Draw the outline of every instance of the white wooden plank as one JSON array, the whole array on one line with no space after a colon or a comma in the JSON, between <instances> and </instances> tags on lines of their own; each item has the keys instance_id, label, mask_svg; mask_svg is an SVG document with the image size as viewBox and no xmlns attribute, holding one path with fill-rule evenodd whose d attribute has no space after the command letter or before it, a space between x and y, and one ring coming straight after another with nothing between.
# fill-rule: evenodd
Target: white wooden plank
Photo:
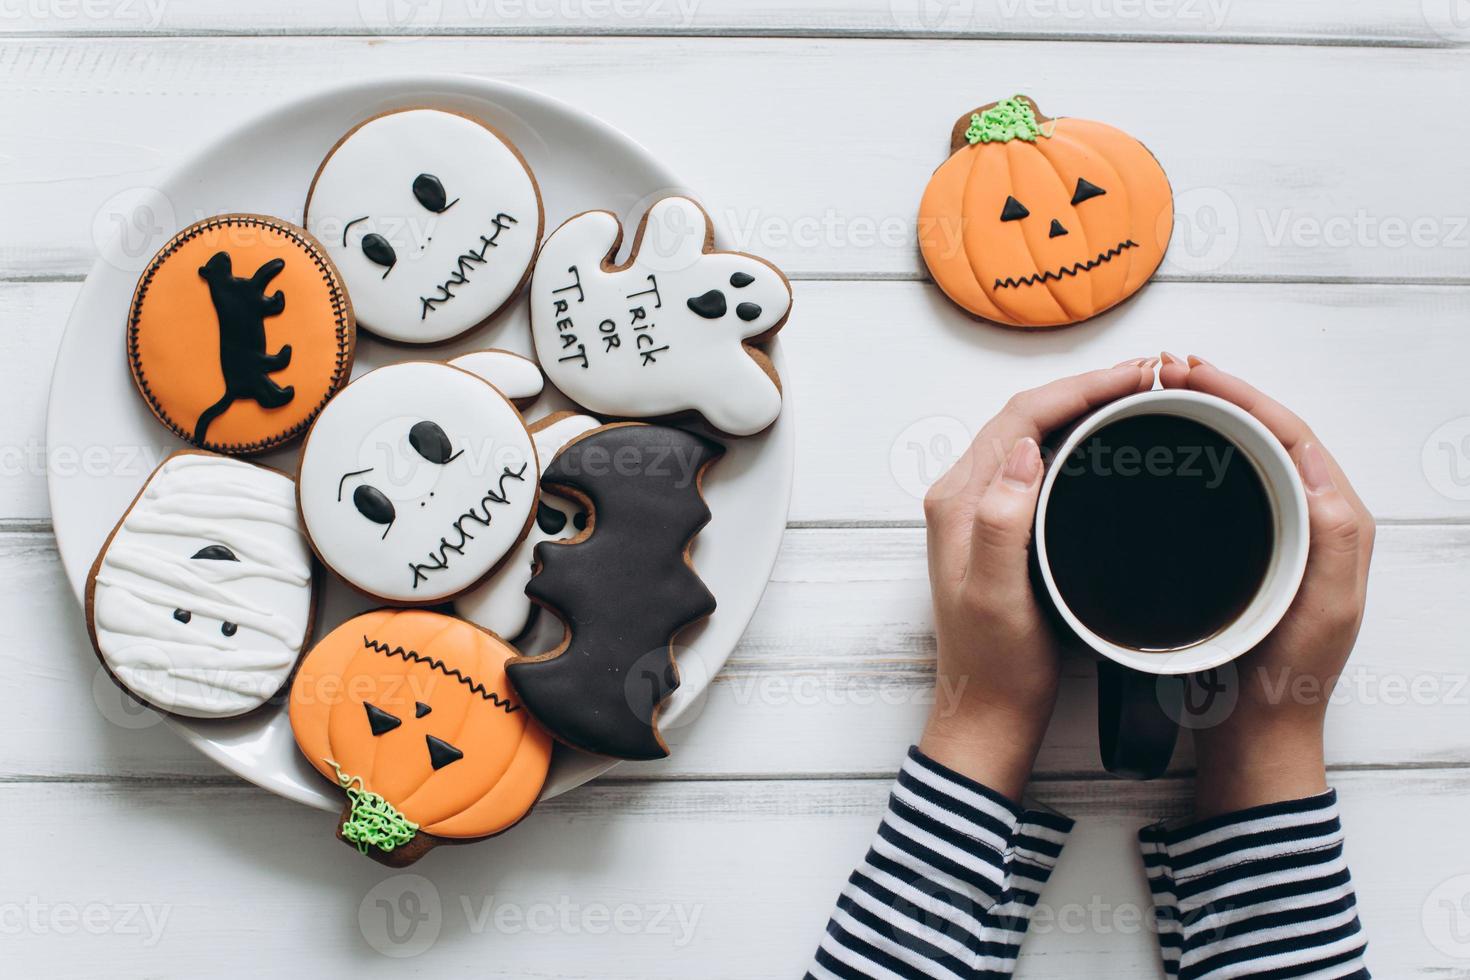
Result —
<instances>
[{"instance_id":1,"label":"white wooden plank","mask_svg":"<svg viewBox=\"0 0 1470 980\"><path fill-rule=\"evenodd\" d=\"M644 142L700 193L737 245L767 255L796 276L921 276L912 223L923 185L946 154L951 123L974 105L1022 89L1052 113L1103 119L1139 136L1163 160L1176 192L1179 230L1164 273L1175 277L1462 280L1470 276L1470 196L1445 167L1470 153L1470 126L1453 83L1470 65L1470 48L1425 49L915 40L680 38L446 38L34 39L0 44L0 129L8 134L0 187L0 273L9 278L82 274L94 256L93 224L111 229L106 203L127 190L151 186L163 170L235 122L291 98L351 78L430 70L492 74L583 106Z\"/></svg>"},{"instance_id":2,"label":"white wooden plank","mask_svg":"<svg viewBox=\"0 0 1470 980\"><path fill-rule=\"evenodd\" d=\"M921 529L797 529L788 532L771 584L750 629L708 694L678 727L665 730L674 752L668 761L619 768L618 778L668 779L881 774L893 755L916 738L931 703L933 642ZM1433 765L1470 763L1470 735L1464 724L1470 691L1461 638L1470 633L1470 526L1390 526L1381 530L1364 632L1330 715L1329 760L1336 766ZM148 716L124 708L125 701L99 670L85 635L78 607L66 588L50 538L43 534L2 534L0 538L0 673L23 685L25 692L0 719L0 740L6 747L0 777L201 776L219 771ZM1088 661L1069 660L1061 702L1038 765L1042 774L1097 773L1094 677ZM1191 765L1186 739L1175 767ZM699 665L685 661L685 673L694 677Z\"/></svg>"},{"instance_id":3,"label":"white wooden plank","mask_svg":"<svg viewBox=\"0 0 1470 980\"><path fill-rule=\"evenodd\" d=\"M169 3L165 0L49 1L8 6L0 16L0 34L329 34L420 35L445 34L659 34L903 36L1047 38L1072 37L1301 43L1446 44L1464 38L1470 19L1458 19L1453 3L1386 4L1372 0L1343 0L1327 6L1258 0L963 0L942 4L913 0L475 0L429 0L413 4L394 0L320 0L310 4L273 0L243 4L224 2Z\"/></svg>"},{"instance_id":4,"label":"white wooden plank","mask_svg":"<svg viewBox=\"0 0 1470 980\"><path fill-rule=\"evenodd\" d=\"M11 840L0 896L8 969L17 976L66 977L196 975L202 962L217 976L489 976L658 980L696 976L759 978L798 975L815 947L837 891L869 842L887 793L887 779L862 782L741 782L589 787L543 808L500 840L431 854L408 872L388 872L331 839L331 820L248 787L28 784L0 785ZM1337 778L1352 870L1376 976L1461 975L1450 927L1464 897L1470 842L1453 832L1470 780L1462 771L1345 774ZM1063 783L1037 786L1037 796L1081 821L1041 902L1041 918L1025 944L1019 978L1161 977L1133 831L1151 818L1183 809L1188 786Z\"/></svg>"},{"instance_id":5,"label":"white wooden plank","mask_svg":"<svg viewBox=\"0 0 1470 980\"><path fill-rule=\"evenodd\" d=\"M1087 324L1057 332L1025 334L989 327L965 317L928 284L892 282L798 282L793 322L783 335L790 359L787 388L798 427L798 466L791 517L796 522L919 521L922 488L1012 392L1059 376L1158 351L1197 352L1276 394L1314 424L1381 520L1470 519L1470 416L1470 395L1463 383L1470 342L1464 326L1467 289L1450 286L1155 283L1122 308ZM43 520L48 517L42 460L44 413L54 351L78 286L71 283L0 284L0 319L8 328L0 342L0 379L22 410L0 416L0 519ZM50 447L61 463L77 465L84 447Z\"/></svg>"}]
</instances>

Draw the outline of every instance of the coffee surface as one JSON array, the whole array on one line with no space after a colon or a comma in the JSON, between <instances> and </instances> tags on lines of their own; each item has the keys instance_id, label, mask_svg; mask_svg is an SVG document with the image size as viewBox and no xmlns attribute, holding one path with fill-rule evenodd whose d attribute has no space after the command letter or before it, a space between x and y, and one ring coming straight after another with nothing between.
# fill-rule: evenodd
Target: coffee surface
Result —
<instances>
[{"instance_id":1,"label":"coffee surface","mask_svg":"<svg viewBox=\"0 0 1470 980\"><path fill-rule=\"evenodd\" d=\"M1233 622L1252 601L1264 579L1276 539L1272 510L1262 479L1245 453L1214 429L1182 417L1161 414L1131 417L1107 424L1056 465L1061 467L1051 493L1044 529L1049 562L1059 593L1076 616L1098 635L1121 646L1146 651L1172 651L1207 640Z\"/></svg>"}]
</instances>

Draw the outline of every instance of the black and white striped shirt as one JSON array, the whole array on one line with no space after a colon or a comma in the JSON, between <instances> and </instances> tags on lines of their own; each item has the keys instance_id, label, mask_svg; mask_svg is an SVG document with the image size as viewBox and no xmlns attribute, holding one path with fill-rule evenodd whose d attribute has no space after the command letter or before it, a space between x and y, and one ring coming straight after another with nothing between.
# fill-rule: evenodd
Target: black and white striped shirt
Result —
<instances>
[{"instance_id":1,"label":"black and white striped shirt","mask_svg":"<svg viewBox=\"0 0 1470 980\"><path fill-rule=\"evenodd\" d=\"M1010 977L1041 888L1050 876L1074 822L1054 813L1022 809L987 787L950 770L911 747L872 846L842 892L807 976L817 978L943 978L949 980ZM1335 792L1259 808L1187 825L1158 823L1140 830L1139 838L1153 895L1165 973L1183 980L1239 978L1303 978L1309 980L1370 977L1361 960L1365 944L1343 855Z\"/></svg>"}]
</instances>

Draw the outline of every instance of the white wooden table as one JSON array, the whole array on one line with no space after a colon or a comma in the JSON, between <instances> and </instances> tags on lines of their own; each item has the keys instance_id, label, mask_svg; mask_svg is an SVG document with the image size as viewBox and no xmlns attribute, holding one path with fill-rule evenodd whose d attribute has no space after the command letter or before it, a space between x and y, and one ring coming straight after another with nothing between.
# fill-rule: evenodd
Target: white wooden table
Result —
<instances>
[{"instance_id":1,"label":"white wooden table","mask_svg":"<svg viewBox=\"0 0 1470 980\"><path fill-rule=\"evenodd\" d=\"M1278 394L1315 424L1382 523L1366 626L1330 722L1331 781L1340 789L1373 967L1379 977L1470 977L1470 601L1470 3L1460 0L710 0L2 0L0 7L0 565L0 675L10 687L0 719L0 971L10 976L379 975L630 978L795 976L815 944L835 893L875 827L890 777L925 713L932 653L917 482L1018 387L1160 349L1200 353ZM772 257L797 281L789 379L799 423L799 464L789 533L761 610L693 725L673 732L670 761L626 767L545 807L500 841L433 854L406 876L351 857L331 836L330 819L225 776L158 724L97 707L94 660L57 560L44 493L44 407L55 346L95 251L93 221L111 197L137 187L237 118L343 78L431 70L490 74L576 103L636 136L686 178L746 248ZM960 111L1021 90L1050 112L1108 120L1149 143L1171 175L1180 223L1162 275L1123 311L1070 330L1029 337L976 325L954 310L924 277L912 238L916 201ZM1074 662L1032 792L1080 820L1024 953L1020 976L1133 978L1159 975L1132 833L1139 824L1185 808L1191 758L1181 747L1174 778L1139 786L1098 774L1090 667Z\"/></svg>"}]
</instances>

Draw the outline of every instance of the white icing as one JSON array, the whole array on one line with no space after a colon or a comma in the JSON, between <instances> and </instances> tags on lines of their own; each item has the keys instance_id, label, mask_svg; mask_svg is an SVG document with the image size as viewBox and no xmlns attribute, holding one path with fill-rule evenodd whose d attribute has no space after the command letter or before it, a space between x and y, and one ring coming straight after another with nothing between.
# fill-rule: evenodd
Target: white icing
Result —
<instances>
[{"instance_id":1,"label":"white icing","mask_svg":"<svg viewBox=\"0 0 1470 980\"><path fill-rule=\"evenodd\" d=\"M649 213L643 237L625 269L607 271L621 232L617 217L606 211L587 212L570 220L548 238L538 258L531 285L531 322L538 358L549 379L565 394L592 412L628 417L654 417L695 409L719 430L734 435L750 435L773 423L781 408L780 390L741 343L770 330L785 318L792 302L788 284L769 264L740 253L702 251L710 229L706 215L689 198L671 197L658 201ZM717 289L727 301L724 315L713 319L696 315L687 301ZM761 310L752 320L741 319L736 308L748 302ZM753 280L739 289L730 281L737 273Z\"/></svg>"},{"instance_id":2,"label":"white icing","mask_svg":"<svg viewBox=\"0 0 1470 980\"><path fill-rule=\"evenodd\" d=\"M215 718L239 715L262 705L283 686L301 653L311 613L311 557L298 522L293 481L289 477L240 460L192 453L172 456L150 477L140 498L122 520L104 552L96 573L91 614L99 650L109 670L129 689L160 709L189 717ZM239 560L193 558L201 549L221 544ZM176 609L189 612L187 624L175 618ZM233 636L222 633L224 623L236 624Z\"/></svg>"},{"instance_id":3,"label":"white icing","mask_svg":"<svg viewBox=\"0 0 1470 980\"><path fill-rule=\"evenodd\" d=\"M408 343L431 343L457 336L485 320L513 297L535 254L543 214L531 172L508 143L474 120L440 110L414 109L377 116L350 134L326 159L307 202L306 226L323 244L346 282L358 324L380 336ZM436 213L423 205L413 190L420 174L432 174L443 188L445 209ZM369 234L381 236L391 246L396 260L390 269L367 258L362 242Z\"/></svg>"},{"instance_id":4,"label":"white icing","mask_svg":"<svg viewBox=\"0 0 1470 980\"><path fill-rule=\"evenodd\" d=\"M388 601L435 602L457 595L478 582L519 540L536 498L538 468L531 438L515 408L493 386L476 376L439 362L403 362L376 370L352 382L328 403L308 435L299 470L301 518L318 552L329 567L357 588ZM431 461L414 449L410 434L419 423L436 424L448 441L451 457L444 463ZM392 524L374 523L358 506L360 487L365 498L375 491L392 504Z\"/></svg>"},{"instance_id":5,"label":"white icing","mask_svg":"<svg viewBox=\"0 0 1470 980\"><path fill-rule=\"evenodd\" d=\"M567 520L559 534L547 534L538 523L533 523L527 536L495 573L482 584L456 600L455 609L460 616L495 633L503 638L512 639L524 632L530 618L532 603L524 592L532 576L535 546L543 541L570 539L580 533L572 521L581 509L575 504L553 494L542 492L540 504L559 511ZM585 415L568 415L532 433L542 474L560 450L579 436L599 426L599 420Z\"/></svg>"},{"instance_id":6,"label":"white icing","mask_svg":"<svg viewBox=\"0 0 1470 980\"><path fill-rule=\"evenodd\" d=\"M493 385L512 401L520 402L533 400L541 394L544 386L544 377L534 361L508 351L492 349L468 353L450 360L450 364L477 375Z\"/></svg>"}]
</instances>

